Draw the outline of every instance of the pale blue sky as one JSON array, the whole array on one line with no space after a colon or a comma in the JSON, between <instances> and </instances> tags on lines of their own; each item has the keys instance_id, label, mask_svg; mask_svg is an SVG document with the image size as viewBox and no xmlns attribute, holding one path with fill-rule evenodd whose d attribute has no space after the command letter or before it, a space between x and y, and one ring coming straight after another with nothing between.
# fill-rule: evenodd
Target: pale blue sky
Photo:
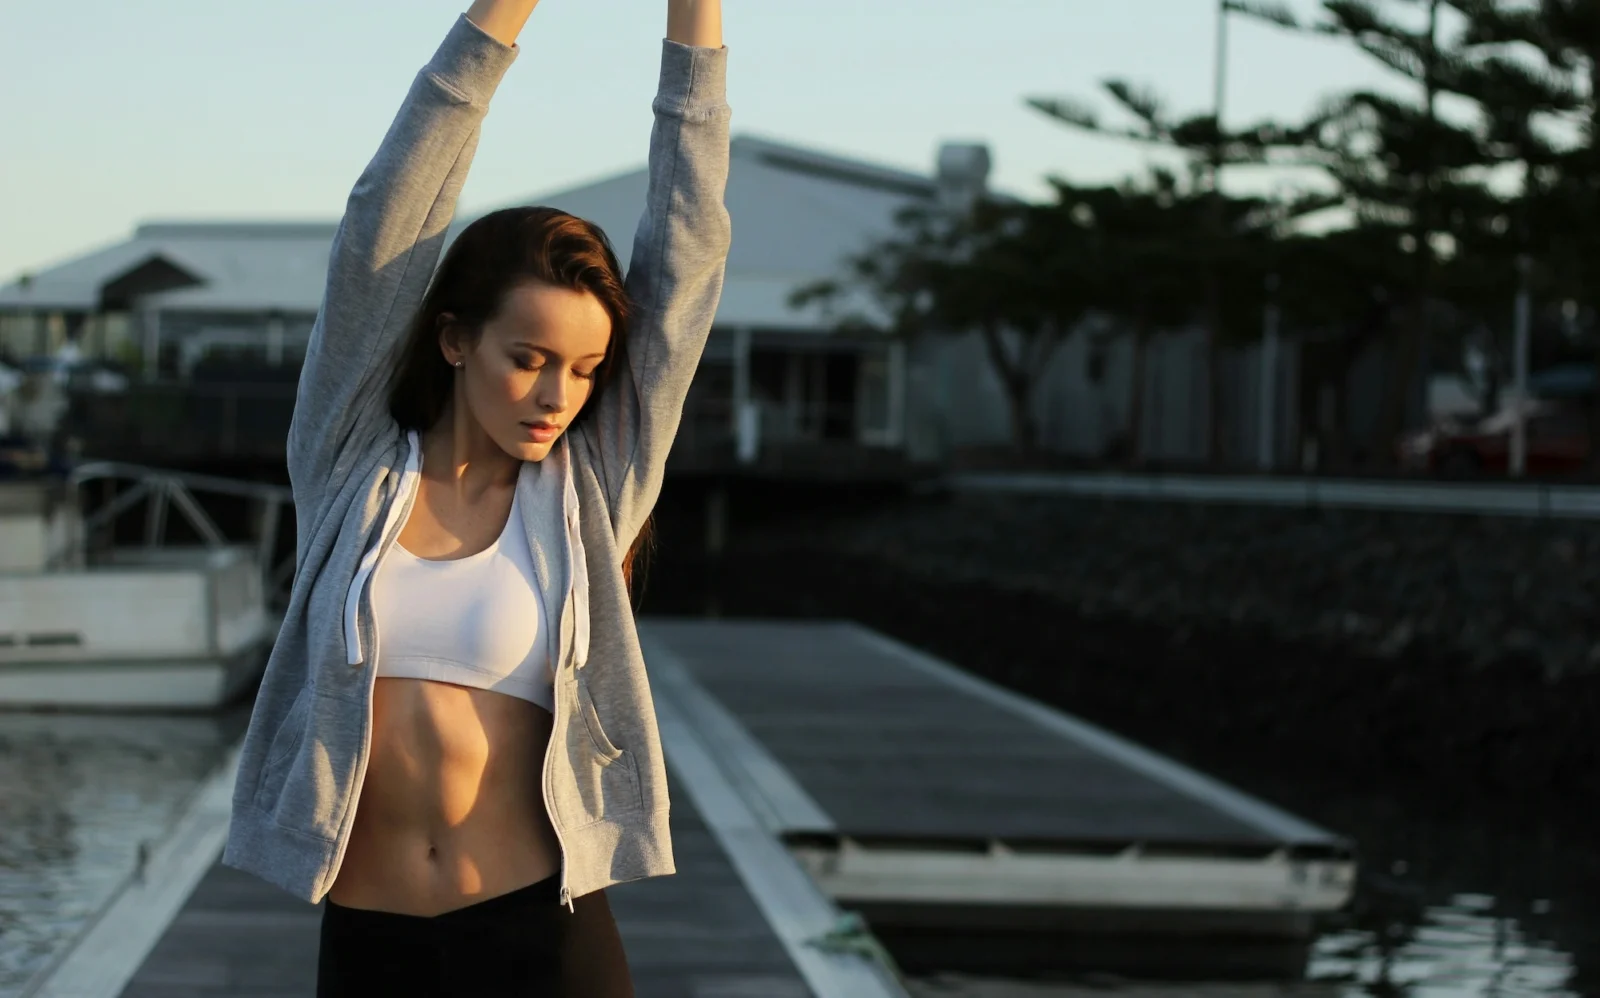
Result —
<instances>
[{"instance_id":1,"label":"pale blue sky","mask_svg":"<svg viewBox=\"0 0 1600 998\"><path fill-rule=\"evenodd\" d=\"M0 281L126 237L140 220L197 218L334 219L416 72L466 3L425 0L77 0L71 3L0 2ZM1139 169L1152 152L1070 132L1022 105L1026 94L1096 94L1099 79L1120 74L1155 85L1181 113L1210 107L1215 4L1208 0L726 0L734 129L924 171L942 139L982 140L992 146L998 186L1038 194L1048 173L1099 181ZM511 202L639 165L644 155L665 4L660 0L544 0L521 38L523 51L495 99L461 207L467 210ZM1338 44L1237 24L1231 61L1228 120L1301 113L1332 88L1384 80L1365 60ZM1316 10L1315 0L1295 0L1302 13Z\"/></svg>"}]
</instances>

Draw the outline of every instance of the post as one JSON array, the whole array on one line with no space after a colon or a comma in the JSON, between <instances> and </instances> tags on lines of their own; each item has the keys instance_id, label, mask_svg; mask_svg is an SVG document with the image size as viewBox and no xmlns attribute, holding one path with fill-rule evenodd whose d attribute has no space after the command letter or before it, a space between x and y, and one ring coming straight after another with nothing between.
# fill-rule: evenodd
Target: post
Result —
<instances>
[{"instance_id":1,"label":"post","mask_svg":"<svg viewBox=\"0 0 1600 998\"><path fill-rule=\"evenodd\" d=\"M275 496L261 499L262 504L257 529L258 558L264 592L269 599L272 595L273 560L276 553L278 533L281 514L282 500Z\"/></svg>"},{"instance_id":2,"label":"post","mask_svg":"<svg viewBox=\"0 0 1600 998\"><path fill-rule=\"evenodd\" d=\"M707 555L714 559L722 555L726 547L728 527L728 499L726 486L720 481L712 485L707 495L706 508L705 550Z\"/></svg>"},{"instance_id":3,"label":"post","mask_svg":"<svg viewBox=\"0 0 1600 998\"><path fill-rule=\"evenodd\" d=\"M1277 409L1278 358L1280 311L1277 299L1279 277L1275 273L1268 276L1266 283L1266 301L1260 363L1260 372L1258 446L1258 467L1264 471L1270 471L1275 464L1275 436Z\"/></svg>"},{"instance_id":4,"label":"post","mask_svg":"<svg viewBox=\"0 0 1600 998\"><path fill-rule=\"evenodd\" d=\"M267 363L272 367L282 366L285 347L285 324L283 316L275 311L268 317L266 343Z\"/></svg>"},{"instance_id":5,"label":"post","mask_svg":"<svg viewBox=\"0 0 1600 998\"><path fill-rule=\"evenodd\" d=\"M219 445L220 457L229 458L236 456L238 445L238 398L239 388L235 386L222 386L222 403L223 417ZM201 442L202 453L209 452L209 441Z\"/></svg>"},{"instance_id":6,"label":"post","mask_svg":"<svg viewBox=\"0 0 1600 998\"><path fill-rule=\"evenodd\" d=\"M706 564L704 617L717 618L722 615L723 557L727 543L728 527L728 486L725 480L720 478L711 483L707 493L705 507L705 548Z\"/></svg>"},{"instance_id":7,"label":"post","mask_svg":"<svg viewBox=\"0 0 1600 998\"><path fill-rule=\"evenodd\" d=\"M1214 466L1225 460L1222 376L1220 357L1221 319L1223 308L1223 294L1219 264L1213 259L1207 265L1204 401L1206 422L1203 448L1208 464ZM1221 183L1225 155L1223 122L1227 85L1227 72L1229 15L1233 5L1231 0L1218 0L1214 76L1214 135L1209 154L1210 178L1210 237L1220 246L1225 237L1225 206Z\"/></svg>"},{"instance_id":8,"label":"post","mask_svg":"<svg viewBox=\"0 0 1600 998\"><path fill-rule=\"evenodd\" d=\"M1227 74L1229 0L1219 0L1217 16L1216 47L1216 58L1214 70L1214 110L1219 141L1214 166L1216 172L1220 172L1221 160L1221 149L1220 140L1226 92ZM1214 172L1212 184L1217 185L1218 178Z\"/></svg>"},{"instance_id":9,"label":"post","mask_svg":"<svg viewBox=\"0 0 1600 998\"><path fill-rule=\"evenodd\" d=\"M146 499L145 546L151 550L160 546L165 537L169 491L166 479L153 476L148 483L149 489Z\"/></svg>"},{"instance_id":10,"label":"post","mask_svg":"<svg viewBox=\"0 0 1600 998\"><path fill-rule=\"evenodd\" d=\"M907 351L905 341L897 338L889 344L887 355L887 420L888 424L887 443L895 448L902 448L906 445L907 371Z\"/></svg>"},{"instance_id":11,"label":"post","mask_svg":"<svg viewBox=\"0 0 1600 998\"><path fill-rule=\"evenodd\" d=\"M1527 414L1526 406L1531 330L1530 257L1524 252L1517 259L1519 285L1515 308L1515 332L1513 362L1513 389L1514 405L1510 446L1510 475L1515 478L1522 478L1526 472Z\"/></svg>"},{"instance_id":12,"label":"post","mask_svg":"<svg viewBox=\"0 0 1600 998\"><path fill-rule=\"evenodd\" d=\"M143 364L146 380L153 380L159 375L159 355L161 332L161 312L156 309L148 309L141 312L143 320Z\"/></svg>"},{"instance_id":13,"label":"post","mask_svg":"<svg viewBox=\"0 0 1600 998\"><path fill-rule=\"evenodd\" d=\"M736 459L743 465L754 461L757 453L759 427L747 411L751 405L750 374L751 330L744 325L734 329L733 359L734 363L732 396L730 414L730 428L734 436Z\"/></svg>"}]
</instances>

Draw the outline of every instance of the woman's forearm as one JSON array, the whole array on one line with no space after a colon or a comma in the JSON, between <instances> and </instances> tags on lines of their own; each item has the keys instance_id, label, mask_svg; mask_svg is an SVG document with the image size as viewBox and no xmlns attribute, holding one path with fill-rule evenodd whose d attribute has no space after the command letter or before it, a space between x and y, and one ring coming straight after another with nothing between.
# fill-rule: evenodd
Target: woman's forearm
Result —
<instances>
[{"instance_id":1,"label":"woman's forearm","mask_svg":"<svg viewBox=\"0 0 1600 998\"><path fill-rule=\"evenodd\" d=\"M722 48L721 0L669 0L667 38L672 41L691 46L710 48Z\"/></svg>"},{"instance_id":2,"label":"woman's forearm","mask_svg":"<svg viewBox=\"0 0 1600 998\"><path fill-rule=\"evenodd\" d=\"M466 13L467 19L491 37L508 46L513 45L539 0L475 0Z\"/></svg>"},{"instance_id":3,"label":"woman's forearm","mask_svg":"<svg viewBox=\"0 0 1600 998\"><path fill-rule=\"evenodd\" d=\"M667 36L672 41L697 47L720 48L722 44L721 0L669 0ZM539 0L475 0L467 12L468 19L487 34L506 45L514 44Z\"/></svg>"}]
</instances>

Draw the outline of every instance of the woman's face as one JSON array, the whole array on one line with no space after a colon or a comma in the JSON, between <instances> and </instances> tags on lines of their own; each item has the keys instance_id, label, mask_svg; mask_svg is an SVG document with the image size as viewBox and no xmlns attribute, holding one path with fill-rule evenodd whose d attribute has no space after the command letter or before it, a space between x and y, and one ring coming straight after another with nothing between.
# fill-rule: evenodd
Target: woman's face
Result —
<instances>
[{"instance_id":1,"label":"woman's face","mask_svg":"<svg viewBox=\"0 0 1600 998\"><path fill-rule=\"evenodd\" d=\"M487 435L506 453L522 461L541 461L588 400L593 389L595 372L605 355L612 331L610 316L593 294L529 281L512 289L476 339L454 348L448 337L440 338L447 362L457 362L456 395Z\"/></svg>"}]
</instances>

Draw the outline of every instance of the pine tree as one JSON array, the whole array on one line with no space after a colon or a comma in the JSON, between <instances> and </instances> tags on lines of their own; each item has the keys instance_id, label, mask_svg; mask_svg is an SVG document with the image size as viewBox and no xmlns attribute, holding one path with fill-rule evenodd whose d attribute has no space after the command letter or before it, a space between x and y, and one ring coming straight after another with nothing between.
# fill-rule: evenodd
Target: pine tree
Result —
<instances>
[{"instance_id":1,"label":"pine tree","mask_svg":"<svg viewBox=\"0 0 1600 998\"><path fill-rule=\"evenodd\" d=\"M1600 216L1600 63L1600 3L1595 0L1541 0L1532 6L1495 0L1451 0L1467 19L1466 41L1490 53L1486 78L1465 89L1499 125L1496 135L1503 160L1522 163L1528 181L1516 211L1520 248L1541 250L1534 275L1548 294L1562 296L1592 316L1600 303L1600 234L1586 221ZM1553 119L1576 125L1574 142L1558 149L1535 129L1536 123ZM1590 440L1600 441L1600 398L1590 396ZM1591 321L1592 365L1600 373L1600 329ZM1535 52L1541 61L1532 66L1512 54L1519 50ZM1592 461L1600 464L1600 448L1591 448Z\"/></svg>"},{"instance_id":2,"label":"pine tree","mask_svg":"<svg viewBox=\"0 0 1600 998\"><path fill-rule=\"evenodd\" d=\"M1323 0L1320 21L1306 26L1280 11L1266 19L1282 27L1344 39L1415 87L1413 98L1399 98L1374 89L1359 89L1331 96L1316 116L1319 146L1328 154L1326 170L1360 233L1335 241L1375 253L1382 264L1373 301L1384 307L1354 316L1358 325L1392 343L1391 363L1372 446L1373 453L1387 455L1407 416L1407 403L1417 385L1424 352L1438 317L1441 261L1452 258L1457 241L1451 229L1470 224L1484 203L1483 171L1493 164L1476 128L1442 119L1438 102L1470 65L1469 43L1460 31L1446 38L1442 17L1450 5L1444 0ZM1371 316L1379 316L1388 328L1371 331ZM1240 13L1258 17L1259 11L1241 4Z\"/></svg>"},{"instance_id":3,"label":"pine tree","mask_svg":"<svg viewBox=\"0 0 1600 998\"><path fill-rule=\"evenodd\" d=\"M1223 168L1234 165L1304 165L1320 161L1315 139L1324 122L1316 119L1293 127L1267 121L1238 129L1225 129L1221 116L1227 20L1232 13L1245 13L1287 26L1294 24L1292 16L1276 5L1219 0L1218 95L1213 111L1180 118L1170 115L1164 102L1151 89L1121 78L1104 81L1103 88L1133 121L1131 126L1106 125L1087 103L1071 97L1029 97L1028 105L1064 124L1108 138L1127 140L1178 150L1187 156L1191 178L1206 185L1209 209L1186 236L1202 235L1210 244L1190 261L1206 279L1201 289L1207 341L1206 380L1209 417L1208 456L1212 464L1222 460L1223 405L1220 356L1226 315L1233 307L1224 296L1224 262L1239 252L1231 243L1239 234L1227 221L1227 198L1219 184Z\"/></svg>"}]
</instances>

